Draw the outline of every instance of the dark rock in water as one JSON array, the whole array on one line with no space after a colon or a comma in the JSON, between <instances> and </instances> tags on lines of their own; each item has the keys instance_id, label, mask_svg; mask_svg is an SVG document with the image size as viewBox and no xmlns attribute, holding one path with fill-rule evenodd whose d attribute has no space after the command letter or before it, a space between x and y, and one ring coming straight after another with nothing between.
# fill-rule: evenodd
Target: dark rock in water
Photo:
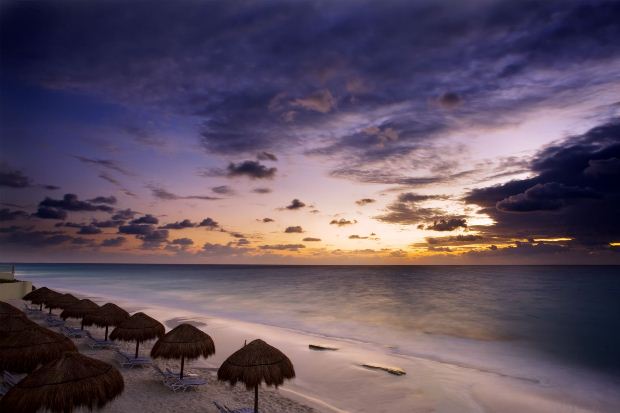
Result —
<instances>
[{"instance_id":1,"label":"dark rock in water","mask_svg":"<svg viewBox=\"0 0 620 413\"><path fill-rule=\"evenodd\" d=\"M339 348L325 346L319 345L309 344L309 349L317 351L337 351L338 349Z\"/></svg>"},{"instance_id":2,"label":"dark rock in water","mask_svg":"<svg viewBox=\"0 0 620 413\"><path fill-rule=\"evenodd\" d=\"M374 364L362 364L362 368L363 367L374 370L381 370L393 375L401 376L406 374L406 373L403 369L395 367L391 367Z\"/></svg>"}]
</instances>

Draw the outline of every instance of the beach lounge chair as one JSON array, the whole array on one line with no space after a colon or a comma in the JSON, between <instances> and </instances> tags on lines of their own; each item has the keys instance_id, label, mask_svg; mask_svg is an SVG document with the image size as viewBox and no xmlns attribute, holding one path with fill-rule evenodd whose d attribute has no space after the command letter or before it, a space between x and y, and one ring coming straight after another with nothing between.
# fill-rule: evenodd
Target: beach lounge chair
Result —
<instances>
[{"instance_id":1,"label":"beach lounge chair","mask_svg":"<svg viewBox=\"0 0 620 413\"><path fill-rule=\"evenodd\" d=\"M117 360L119 364L123 367L128 367L128 368L149 366L152 365L152 360L148 357L141 357L135 358L132 354L125 353L120 350L116 348L114 349L117 356Z\"/></svg>"},{"instance_id":2,"label":"beach lounge chair","mask_svg":"<svg viewBox=\"0 0 620 413\"><path fill-rule=\"evenodd\" d=\"M153 367L158 374L162 377L164 385L169 388L175 392L179 390L184 391L191 389L194 389L200 386L208 384L206 380L195 375L185 376L181 379L178 374L176 374L167 369L163 372L160 367L154 364Z\"/></svg>"},{"instance_id":3,"label":"beach lounge chair","mask_svg":"<svg viewBox=\"0 0 620 413\"><path fill-rule=\"evenodd\" d=\"M99 339L91 335L90 331L85 331L85 334L88 339L87 343L91 349L96 350L100 349L117 348L118 344L110 340L105 340Z\"/></svg>"},{"instance_id":4,"label":"beach lounge chair","mask_svg":"<svg viewBox=\"0 0 620 413\"><path fill-rule=\"evenodd\" d=\"M25 311L27 315L34 315L32 316L41 315L42 313L42 311L38 308L34 308L30 306L26 303L23 303L24 311Z\"/></svg>"},{"instance_id":5,"label":"beach lounge chair","mask_svg":"<svg viewBox=\"0 0 620 413\"><path fill-rule=\"evenodd\" d=\"M215 401L213 402L220 413L254 413L254 409L249 407L245 407L237 409L231 409L224 405L220 405Z\"/></svg>"},{"instance_id":6,"label":"beach lounge chair","mask_svg":"<svg viewBox=\"0 0 620 413\"><path fill-rule=\"evenodd\" d=\"M66 336L72 338L81 338L85 336L85 331L80 329L71 327L69 326L61 325L60 328L60 332Z\"/></svg>"},{"instance_id":7,"label":"beach lounge chair","mask_svg":"<svg viewBox=\"0 0 620 413\"><path fill-rule=\"evenodd\" d=\"M25 374L19 375L15 375L7 371L4 371L2 385L0 385L0 395L5 395L8 390L14 386L26 376Z\"/></svg>"},{"instance_id":8,"label":"beach lounge chair","mask_svg":"<svg viewBox=\"0 0 620 413\"><path fill-rule=\"evenodd\" d=\"M53 316L48 316L45 320L46 324L50 327L59 327L64 325L65 323L65 321L61 319L57 318Z\"/></svg>"}]
</instances>

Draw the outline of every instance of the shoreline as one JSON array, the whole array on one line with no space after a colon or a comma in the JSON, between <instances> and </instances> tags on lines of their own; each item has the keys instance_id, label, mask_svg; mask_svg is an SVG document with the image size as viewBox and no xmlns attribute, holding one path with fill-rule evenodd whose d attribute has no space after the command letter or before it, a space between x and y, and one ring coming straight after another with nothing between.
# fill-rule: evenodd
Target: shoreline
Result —
<instances>
[{"instance_id":1,"label":"shoreline","mask_svg":"<svg viewBox=\"0 0 620 413\"><path fill-rule=\"evenodd\" d=\"M193 363L194 368L215 368L247 340L261 338L280 349L292 359L298 378L281 386L278 392L281 396L313 408L317 412L331 413L391 411L452 412L519 412L526 408L533 412L558 412L571 408L577 412L612 412L620 403L620 397L613 397L609 389L597 400L588 400L587 393L578 388L559 388L524 377L517 377L495 371L481 370L474 366L460 365L426 356L413 356L394 353L375 344L328 337L286 328L188 311L183 309L153 304L142 298L131 302L121 297L104 296L84 289L60 287L58 289L90 298L101 304L111 300L131 312L143 311L161 321L169 329L179 322L193 321L213 338L216 344L216 356ZM408 375L398 377L379 371L371 371L362 367L363 362L403 368ZM309 344L337 347L339 351L313 351L308 348ZM536 400L527 405L522 400Z\"/></svg>"}]
</instances>

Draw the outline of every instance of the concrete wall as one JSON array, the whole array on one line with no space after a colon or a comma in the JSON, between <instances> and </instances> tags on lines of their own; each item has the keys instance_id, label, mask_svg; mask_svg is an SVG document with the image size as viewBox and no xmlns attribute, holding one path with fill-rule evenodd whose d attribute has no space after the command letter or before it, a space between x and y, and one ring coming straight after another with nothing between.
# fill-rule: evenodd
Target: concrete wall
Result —
<instances>
[{"instance_id":1,"label":"concrete wall","mask_svg":"<svg viewBox=\"0 0 620 413\"><path fill-rule=\"evenodd\" d=\"M10 271L1 270L0 273L0 279L9 280L15 279L14 278L14 274Z\"/></svg>"},{"instance_id":2,"label":"concrete wall","mask_svg":"<svg viewBox=\"0 0 620 413\"><path fill-rule=\"evenodd\" d=\"M29 281L18 281L20 282L6 283L0 283L0 301L5 301L17 299L20 299L26 294L32 290L32 283Z\"/></svg>"}]
</instances>

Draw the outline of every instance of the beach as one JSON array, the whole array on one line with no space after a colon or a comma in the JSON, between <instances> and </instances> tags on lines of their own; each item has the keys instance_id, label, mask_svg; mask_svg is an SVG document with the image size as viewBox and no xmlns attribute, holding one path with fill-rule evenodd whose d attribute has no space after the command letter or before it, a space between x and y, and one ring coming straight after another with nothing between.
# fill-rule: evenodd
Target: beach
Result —
<instances>
[{"instance_id":1,"label":"beach","mask_svg":"<svg viewBox=\"0 0 620 413\"><path fill-rule=\"evenodd\" d=\"M533 363L518 353L507 352L506 346L478 333L480 339L475 341L451 338L452 353L448 347L441 349L441 354L429 347L418 346L415 353L399 351L389 345L321 334L208 313L197 308L195 312L182 305L175 306L175 291L166 291L167 301L156 300L144 291L135 293L131 300L125 295L104 295L101 291L112 291L103 287L96 292L88 282L69 284L48 275L32 278L39 286L46 278L49 287L92 299L99 304L114 302L130 312L141 311L162 322L168 330L183 322L191 323L209 334L215 342L216 355L186 364L190 370L208 379L209 385L197 391L174 393L164 387L151 369L121 369L127 385L124 394L104 408L104 412L132 413L139 406L144 411L215 411L213 401L223 402L232 407L251 406L253 393L238 385L234 388L216 381L214 372L227 357L247 342L259 337L283 351L294 363L297 378L287 382L277 390L261 388L259 405L267 412L521 412L615 412L620 404L617 381L595 371L541 359ZM406 375L394 375L382 370L366 368L363 363L402 369ZM111 357L108 351L88 352L105 361ZM317 351L309 348L310 344L338 349L334 351ZM178 369L178 363L167 362L162 364ZM92 329L94 334L103 337L103 330ZM151 342L140 349L145 355ZM483 351L474 347L483 345Z\"/></svg>"}]
</instances>

